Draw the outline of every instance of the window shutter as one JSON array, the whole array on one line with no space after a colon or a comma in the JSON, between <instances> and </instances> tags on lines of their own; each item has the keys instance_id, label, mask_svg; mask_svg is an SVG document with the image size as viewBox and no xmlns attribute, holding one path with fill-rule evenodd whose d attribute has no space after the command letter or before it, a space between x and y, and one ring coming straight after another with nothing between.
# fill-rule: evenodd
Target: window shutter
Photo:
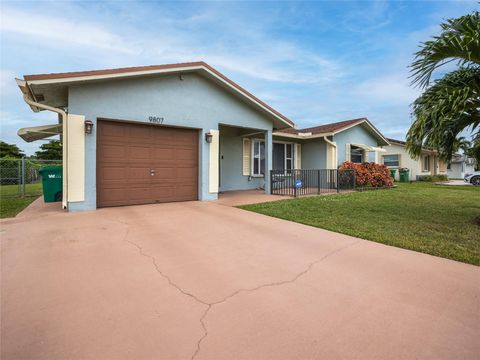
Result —
<instances>
[{"instance_id":1,"label":"window shutter","mask_svg":"<svg viewBox=\"0 0 480 360\"><path fill-rule=\"evenodd\" d=\"M351 146L350 144L346 144L346 150L345 161L349 161L350 163L351 159Z\"/></svg>"},{"instance_id":2,"label":"window shutter","mask_svg":"<svg viewBox=\"0 0 480 360\"><path fill-rule=\"evenodd\" d=\"M251 160L251 147L250 143L251 143L249 138L243 138L243 176L250 176L251 174L250 168Z\"/></svg>"},{"instance_id":3,"label":"window shutter","mask_svg":"<svg viewBox=\"0 0 480 360\"><path fill-rule=\"evenodd\" d=\"M301 169L301 144L295 144L295 154L294 152L295 159L295 163L294 168L297 169Z\"/></svg>"}]
</instances>

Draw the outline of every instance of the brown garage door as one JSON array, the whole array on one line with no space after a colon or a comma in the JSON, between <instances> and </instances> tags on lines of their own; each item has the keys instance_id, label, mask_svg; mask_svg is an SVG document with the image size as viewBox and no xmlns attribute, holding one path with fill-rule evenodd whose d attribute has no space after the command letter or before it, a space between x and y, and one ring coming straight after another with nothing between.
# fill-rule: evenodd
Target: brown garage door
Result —
<instances>
[{"instance_id":1,"label":"brown garage door","mask_svg":"<svg viewBox=\"0 0 480 360\"><path fill-rule=\"evenodd\" d=\"M99 207L193 200L198 200L198 132L194 130L134 124L130 123L101 120L98 122L97 137L97 206Z\"/></svg>"}]
</instances>

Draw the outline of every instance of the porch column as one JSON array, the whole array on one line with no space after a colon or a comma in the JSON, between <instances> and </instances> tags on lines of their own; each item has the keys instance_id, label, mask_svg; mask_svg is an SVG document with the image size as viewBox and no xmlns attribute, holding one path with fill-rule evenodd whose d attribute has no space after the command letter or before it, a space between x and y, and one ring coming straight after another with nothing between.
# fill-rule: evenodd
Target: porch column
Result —
<instances>
[{"instance_id":1,"label":"porch column","mask_svg":"<svg viewBox=\"0 0 480 360\"><path fill-rule=\"evenodd\" d=\"M267 130L265 133L265 174L264 181L265 185L264 186L266 195L271 193L270 184L270 171L272 170L273 156L273 147L272 134L272 130Z\"/></svg>"}]
</instances>

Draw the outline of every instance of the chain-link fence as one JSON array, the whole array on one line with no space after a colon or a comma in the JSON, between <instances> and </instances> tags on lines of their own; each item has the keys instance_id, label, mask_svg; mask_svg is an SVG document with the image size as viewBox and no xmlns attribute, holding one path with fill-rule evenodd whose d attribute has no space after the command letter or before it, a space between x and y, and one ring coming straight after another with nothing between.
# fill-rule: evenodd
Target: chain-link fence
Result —
<instances>
[{"instance_id":1,"label":"chain-link fence","mask_svg":"<svg viewBox=\"0 0 480 360\"><path fill-rule=\"evenodd\" d=\"M52 160L30 159L25 158L19 159L8 159L2 158L0 161L0 191L1 197L33 196L42 194L41 177L39 171L43 166L57 166L62 165L62 160Z\"/></svg>"}]
</instances>

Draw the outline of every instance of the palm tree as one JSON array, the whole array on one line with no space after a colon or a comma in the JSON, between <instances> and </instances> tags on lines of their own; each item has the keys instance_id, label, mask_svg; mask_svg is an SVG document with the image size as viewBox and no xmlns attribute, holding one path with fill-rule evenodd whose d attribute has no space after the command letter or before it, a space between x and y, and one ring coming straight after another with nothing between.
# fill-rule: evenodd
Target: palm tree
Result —
<instances>
[{"instance_id":1,"label":"palm tree","mask_svg":"<svg viewBox=\"0 0 480 360\"><path fill-rule=\"evenodd\" d=\"M471 146L471 142L464 137L462 136L456 139L455 140L453 146L453 151L456 152L460 150L462 150L464 154L468 154L470 150Z\"/></svg>"},{"instance_id":2,"label":"palm tree","mask_svg":"<svg viewBox=\"0 0 480 360\"><path fill-rule=\"evenodd\" d=\"M480 13L477 11L456 19L449 19L441 25L442 30L441 34L422 44L411 66L412 84L425 89L423 93L413 104L412 114L414 121L407 134L407 148L412 156L419 157L423 145L437 149L441 158L447 162L455 151L455 142L461 132L466 130L472 132L472 148L480 150ZM457 61L457 69L432 82L432 76L435 70L453 61ZM480 151L473 151L473 153L480 163Z\"/></svg>"}]
</instances>

